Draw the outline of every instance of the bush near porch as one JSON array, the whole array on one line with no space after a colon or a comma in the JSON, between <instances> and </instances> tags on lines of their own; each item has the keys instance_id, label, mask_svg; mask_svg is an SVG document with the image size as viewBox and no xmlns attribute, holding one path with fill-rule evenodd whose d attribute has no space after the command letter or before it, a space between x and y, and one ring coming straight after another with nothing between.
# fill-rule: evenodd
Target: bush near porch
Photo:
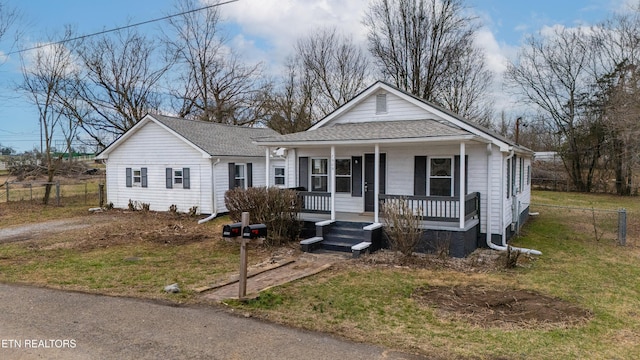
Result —
<instances>
[{"instance_id":1,"label":"bush near porch","mask_svg":"<svg viewBox=\"0 0 640 360\"><path fill-rule=\"evenodd\" d=\"M267 244L272 245L280 245L297 239L303 226L298 219L301 206L297 192L289 189L281 189L274 187L252 187L247 189L237 188L229 190L225 193L225 204L229 212L229 217L234 221L239 222L241 219L242 212L250 212L250 223L255 224L260 223L266 225L268 230L267 240Z\"/></svg>"}]
</instances>

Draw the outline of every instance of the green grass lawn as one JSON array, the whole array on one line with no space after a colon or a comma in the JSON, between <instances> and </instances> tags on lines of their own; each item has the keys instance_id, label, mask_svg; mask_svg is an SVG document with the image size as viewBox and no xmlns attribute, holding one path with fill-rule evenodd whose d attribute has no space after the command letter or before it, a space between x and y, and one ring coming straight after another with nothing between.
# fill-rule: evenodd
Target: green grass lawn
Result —
<instances>
[{"instance_id":1,"label":"green grass lawn","mask_svg":"<svg viewBox=\"0 0 640 360\"><path fill-rule=\"evenodd\" d=\"M540 215L530 220L519 238L513 241L514 245L541 250L544 254L525 267L488 273L464 273L444 270L386 269L371 268L334 271L274 289L262 299L236 306L254 310L267 319L309 329L336 333L358 341L376 342L382 345L401 348L437 358L525 359L636 359L640 352L640 249L634 246L620 247L611 239L595 240L591 226L577 226L572 222L575 214L559 208L532 207L532 211L539 211ZM593 315L592 319L582 325L550 328L540 324L533 324L528 328L483 328L472 325L459 318L449 319L438 316L436 309L423 307L410 296L416 287L442 285L475 285L506 287L532 290L568 301L589 310ZM640 202L635 198L621 198L614 196L535 192L532 202L583 207L628 208L632 214L637 214ZM639 220L631 217L630 222Z\"/></svg>"},{"instance_id":2,"label":"green grass lawn","mask_svg":"<svg viewBox=\"0 0 640 360\"><path fill-rule=\"evenodd\" d=\"M541 214L531 218L513 245L541 250L543 255L514 269L476 272L455 271L446 267L421 269L389 266L383 267L352 261L314 276L266 291L255 301L227 303L232 306L268 320L293 326L336 334L347 338L417 353L436 359L636 359L640 353L640 249L633 231L626 247L618 246L614 237L595 237L590 212L585 215L559 208L538 206L534 204L570 205L574 207L616 209L623 206L629 210L629 223L639 222L640 204L637 198L620 198L616 196L534 192L531 210ZM0 281L26 283L116 295L166 299L178 302L201 302L192 288L208 284L214 279L238 271L238 247L219 238L221 226L229 220L224 218L196 227L193 219L155 214L129 213L124 220L110 220L108 212L93 220L100 226L18 243L0 244ZM556 326L534 323L520 327L484 327L467 322L463 317L442 316L436 309L417 302L412 295L416 289L433 286L481 285L490 288L510 288L531 290L567 301L590 311L592 318L577 325ZM20 217L9 207L0 203L0 221L9 220L15 224L19 218L40 216L56 218L56 209L71 217L86 213L86 207L31 208ZM249 263L256 263L267 257L270 249L251 249ZM180 294L164 294L161 287L176 281L186 291ZM182 243L162 241L168 234L186 241Z\"/></svg>"}]
</instances>

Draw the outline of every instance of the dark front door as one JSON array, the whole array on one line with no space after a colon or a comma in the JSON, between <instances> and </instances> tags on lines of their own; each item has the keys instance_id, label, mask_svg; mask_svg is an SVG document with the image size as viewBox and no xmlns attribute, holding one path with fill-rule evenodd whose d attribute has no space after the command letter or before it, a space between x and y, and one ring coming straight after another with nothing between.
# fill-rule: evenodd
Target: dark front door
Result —
<instances>
[{"instance_id":1,"label":"dark front door","mask_svg":"<svg viewBox=\"0 0 640 360\"><path fill-rule=\"evenodd\" d=\"M367 212L373 212L375 208L375 154L365 154L365 172L364 176L365 202L364 210ZM380 194L384 194L386 186L385 182L386 176L386 154L382 153L380 155L380 169L379 178Z\"/></svg>"}]
</instances>

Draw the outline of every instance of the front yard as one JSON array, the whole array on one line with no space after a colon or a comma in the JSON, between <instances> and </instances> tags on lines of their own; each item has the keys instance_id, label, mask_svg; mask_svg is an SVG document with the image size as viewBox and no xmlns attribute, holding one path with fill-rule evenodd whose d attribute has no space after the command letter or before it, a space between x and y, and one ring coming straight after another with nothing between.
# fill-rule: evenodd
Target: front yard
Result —
<instances>
[{"instance_id":1,"label":"front yard","mask_svg":"<svg viewBox=\"0 0 640 360\"><path fill-rule=\"evenodd\" d=\"M317 275L266 291L258 299L246 302L228 301L227 306L267 320L421 354L433 359L515 359L636 358L640 350L640 241L632 230L624 248L609 236L595 236L607 226L592 227L593 222L565 209L532 205L531 210L541 214L531 219L514 245L538 249L544 254L536 259L521 257L517 268L505 269L501 260L485 260L475 257L462 261L433 256L400 261L385 253L347 261ZM194 289L238 271L239 246L221 239L221 225L229 221L224 217L198 226L193 218L170 214L112 211L88 215L84 205L57 208L19 203L0 204L0 228L41 219L80 217L86 226L40 234L27 234L0 241L0 282L24 283L113 295L162 299L179 303L205 302ZM640 210L637 198L622 199L612 196L535 192L533 203L614 209L626 207L630 227L637 226ZM249 248L249 264L266 261L275 252L296 253L297 246L286 248ZM183 291L177 294L166 294L161 290L165 285L177 282ZM532 308L537 315L545 311L551 317L532 316Z\"/></svg>"}]
</instances>

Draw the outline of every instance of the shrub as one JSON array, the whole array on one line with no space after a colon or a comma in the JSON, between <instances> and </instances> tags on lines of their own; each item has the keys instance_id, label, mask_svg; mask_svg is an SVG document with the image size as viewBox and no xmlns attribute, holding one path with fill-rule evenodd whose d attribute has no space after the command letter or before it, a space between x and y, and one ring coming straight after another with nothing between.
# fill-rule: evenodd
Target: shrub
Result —
<instances>
[{"instance_id":1,"label":"shrub","mask_svg":"<svg viewBox=\"0 0 640 360\"><path fill-rule=\"evenodd\" d=\"M240 221L242 212L250 212L250 223L261 223L266 225L268 230L267 244L272 245L277 245L297 239L301 229L301 224L298 219L298 215L301 205L296 191L271 187L254 187L246 189L236 188L225 192L225 203L228 210L230 218L234 221Z\"/></svg>"},{"instance_id":2,"label":"shrub","mask_svg":"<svg viewBox=\"0 0 640 360\"><path fill-rule=\"evenodd\" d=\"M419 227L423 212L421 208L412 209L406 199L401 199L393 201L386 201L382 207L385 225L384 230L387 236L391 249L400 252L406 256L410 256L416 248L422 235L422 229Z\"/></svg>"},{"instance_id":3,"label":"shrub","mask_svg":"<svg viewBox=\"0 0 640 360\"><path fill-rule=\"evenodd\" d=\"M175 214L177 213L177 205L173 204L171 206L170 204L169 211L170 213Z\"/></svg>"},{"instance_id":4,"label":"shrub","mask_svg":"<svg viewBox=\"0 0 640 360\"><path fill-rule=\"evenodd\" d=\"M193 205L195 206L190 207L188 213L190 217L194 217L198 215L198 206L197 206Z\"/></svg>"}]
</instances>

